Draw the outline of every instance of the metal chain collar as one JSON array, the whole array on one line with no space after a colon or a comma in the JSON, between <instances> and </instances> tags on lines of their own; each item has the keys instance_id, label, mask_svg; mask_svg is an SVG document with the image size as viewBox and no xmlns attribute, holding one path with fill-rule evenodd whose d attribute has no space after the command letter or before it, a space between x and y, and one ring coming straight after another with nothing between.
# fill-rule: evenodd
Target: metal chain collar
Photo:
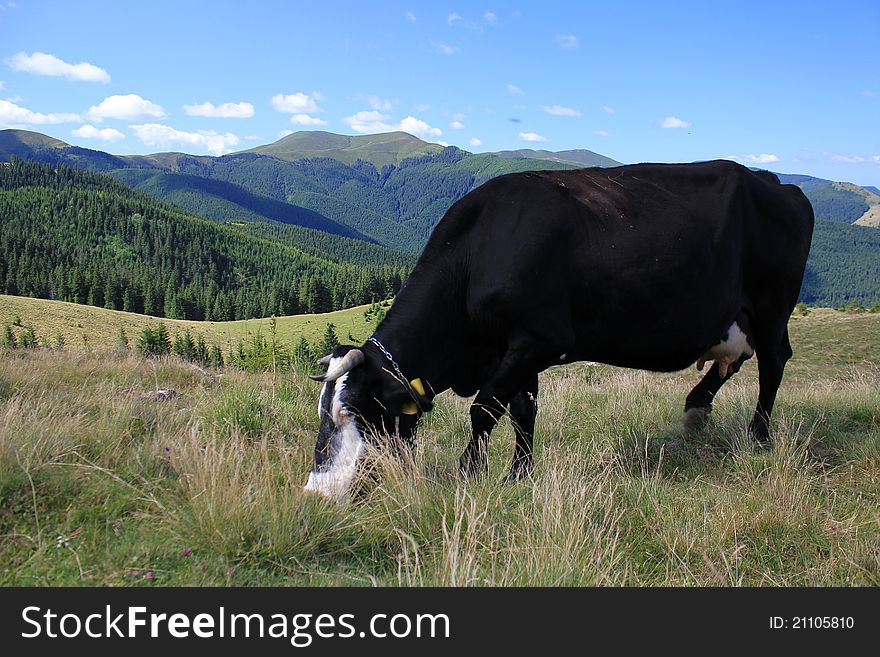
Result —
<instances>
[{"instance_id":1,"label":"metal chain collar","mask_svg":"<svg viewBox=\"0 0 880 657\"><path fill-rule=\"evenodd\" d=\"M401 381L406 385L409 383L391 354L381 342L375 336L371 336L368 341L374 344L381 352L391 364Z\"/></svg>"}]
</instances>

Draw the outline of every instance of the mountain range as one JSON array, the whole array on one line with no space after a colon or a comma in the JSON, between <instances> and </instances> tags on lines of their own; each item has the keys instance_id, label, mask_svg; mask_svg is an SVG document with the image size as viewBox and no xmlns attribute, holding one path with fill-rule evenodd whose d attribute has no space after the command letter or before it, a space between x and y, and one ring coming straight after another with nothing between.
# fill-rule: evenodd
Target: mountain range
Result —
<instances>
[{"instance_id":1,"label":"mountain range","mask_svg":"<svg viewBox=\"0 0 880 657\"><path fill-rule=\"evenodd\" d=\"M247 232L291 246L309 245L304 251L315 254L314 244L329 238L344 239L354 262L405 262L403 253L418 254L435 224L452 203L475 187L495 176L525 170L620 165L617 161L588 150L551 151L526 149L475 154L458 148L429 143L403 132L351 137L322 131L297 131L273 143L218 157L191 155L177 152L121 156L74 146L40 133L18 130L4 130L0 132L0 162L14 157L108 174L128 186L187 212L225 224L234 224ZM874 295L874 283L846 289L847 272L834 262L835 254L844 251L864 270L879 269L880 249L873 246L880 231L866 229L880 227L880 195L874 189L807 176L778 173L781 182L800 186L812 203L819 222L837 224L817 230L816 261L803 293L804 300L827 304ZM872 277L863 273L849 277L861 281Z\"/></svg>"}]
</instances>

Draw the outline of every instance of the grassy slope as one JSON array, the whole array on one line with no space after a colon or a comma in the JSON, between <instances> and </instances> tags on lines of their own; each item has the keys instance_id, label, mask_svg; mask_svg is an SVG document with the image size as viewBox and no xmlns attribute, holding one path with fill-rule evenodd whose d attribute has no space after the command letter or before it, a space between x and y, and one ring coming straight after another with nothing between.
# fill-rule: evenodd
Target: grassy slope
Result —
<instances>
[{"instance_id":1,"label":"grassy slope","mask_svg":"<svg viewBox=\"0 0 880 657\"><path fill-rule=\"evenodd\" d=\"M444 148L438 144L429 143L403 132L395 132L370 135L347 136L323 131L299 131L270 144L240 152L268 155L291 161L304 158L329 157L348 164L353 164L359 159L370 162L378 168L390 164L398 165L403 159L428 154L436 154Z\"/></svg>"},{"instance_id":2,"label":"grassy slope","mask_svg":"<svg viewBox=\"0 0 880 657\"><path fill-rule=\"evenodd\" d=\"M457 457L467 438L467 403L446 392L423 424L413 466L409 470L371 453L369 460L381 475L352 505L333 507L301 494L314 445L316 385L300 374L246 374L228 369L222 377L206 375L178 362L87 356L73 350L5 353L0 367L0 584L205 584L378 584L880 585L880 391L880 316L817 311L791 319L793 358L781 391L774 423L776 443L772 451L755 451L743 433L757 394L752 361L720 394L708 429L700 436L684 436L678 419L685 394L700 377L693 369L675 374L654 374L580 365L555 368L542 375L535 482L499 487L510 458L513 431L506 419L493 435L489 481L462 483L454 476ZM180 390L180 399L159 403L143 400L141 393L159 386Z\"/></svg>"},{"instance_id":3,"label":"grassy slope","mask_svg":"<svg viewBox=\"0 0 880 657\"><path fill-rule=\"evenodd\" d=\"M132 344L144 326L163 322L172 335L190 328L194 334L202 334L209 345L217 343L227 352L236 345L239 339L247 340L247 336L259 330L268 337L269 318L229 322L205 322L164 319L64 302L14 296L0 295L0 327L10 324L17 315L23 326L32 323L38 335L52 342L59 333L64 335L66 346L75 351L89 350L98 353L111 352L115 347L120 327L124 328ZM337 336L346 342L350 333L359 343L369 337L373 327L363 315L367 305L330 313L281 317L277 318L277 333L279 340L289 346L302 334L313 344L319 343L329 322L335 323ZM23 330L15 327L16 332Z\"/></svg>"}]
</instances>

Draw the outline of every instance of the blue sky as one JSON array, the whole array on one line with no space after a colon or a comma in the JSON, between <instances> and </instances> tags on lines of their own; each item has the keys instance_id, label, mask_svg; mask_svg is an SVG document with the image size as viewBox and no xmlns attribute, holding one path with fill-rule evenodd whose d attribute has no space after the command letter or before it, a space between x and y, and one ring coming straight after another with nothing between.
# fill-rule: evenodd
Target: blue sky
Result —
<instances>
[{"instance_id":1,"label":"blue sky","mask_svg":"<svg viewBox=\"0 0 880 657\"><path fill-rule=\"evenodd\" d=\"M880 186L880 4L877 0L821 2L742 1L732 2L436 2L322 2L78 1L0 0L0 126L33 129L78 145L124 154L171 150L220 154L274 141L288 131L317 129L353 135L402 129L427 140L456 145L475 152L531 147L552 150L587 148L624 162L683 161L729 158L775 170Z\"/></svg>"}]
</instances>

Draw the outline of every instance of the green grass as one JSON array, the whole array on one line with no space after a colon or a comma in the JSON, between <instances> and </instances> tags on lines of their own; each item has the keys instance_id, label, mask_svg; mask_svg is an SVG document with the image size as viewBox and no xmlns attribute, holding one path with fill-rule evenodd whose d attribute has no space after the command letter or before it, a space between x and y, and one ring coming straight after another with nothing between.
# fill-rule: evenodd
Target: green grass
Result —
<instances>
[{"instance_id":1,"label":"green grass","mask_svg":"<svg viewBox=\"0 0 880 657\"><path fill-rule=\"evenodd\" d=\"M226 353L234 348L240 339L249 342L249 337L258 331L269 337L269 318L227 322L205 322L165 319L71 303L16 296L0 295L0 329L20 317L22 326L32 324L40 337L52 343L58 334L64 335L66 346L75 351L90 351L97 354L111 352L116 348L119 329L123 327L132 345L144 326L165 323L172 336L189 328L194 335L203 335L208 345L219 344ZM350 334L359 345L369 337L375 327L363 314L370 306L360 306L330 313L277 317L277 334L279 341L289 347L302 335L312 344L319 344L328 323L333 323L340 341L349 342ZM17 334L23 328L12 327Z\"/></svg>"},{"instance_id":2,"label":"green grass","mask_svg":"<svg viewBox=\"0 0 880 657\"><path fill-rule=\"evenodd\" d=\"M174 359L158 361L65 350L6 351L0 357L0 583L7 585L794 585L880 585L880 390L880 316L815 311L790 323L795 354L782 387L773 424L775 441L772 450L756 450L745 433L758 389L751 364L720 392L710 423L701 435L686 435L679 420L684 397L700 375L692 369L678 374L655 374L581 365L556 368L542 375L534 481L501 486L512 452L513 430L505 419L492 436L489 479L465 483L456 476L457 458L468 437L467 402L445 392L423 423L412 462L402 464L373 449L367 458L368 474L351 503L336 506L302 494L314 447L316 384L295 373L200 372ZM164 403L144 399L143 391L172 387L182 395Z\"/></svg>"}]
</instances>

